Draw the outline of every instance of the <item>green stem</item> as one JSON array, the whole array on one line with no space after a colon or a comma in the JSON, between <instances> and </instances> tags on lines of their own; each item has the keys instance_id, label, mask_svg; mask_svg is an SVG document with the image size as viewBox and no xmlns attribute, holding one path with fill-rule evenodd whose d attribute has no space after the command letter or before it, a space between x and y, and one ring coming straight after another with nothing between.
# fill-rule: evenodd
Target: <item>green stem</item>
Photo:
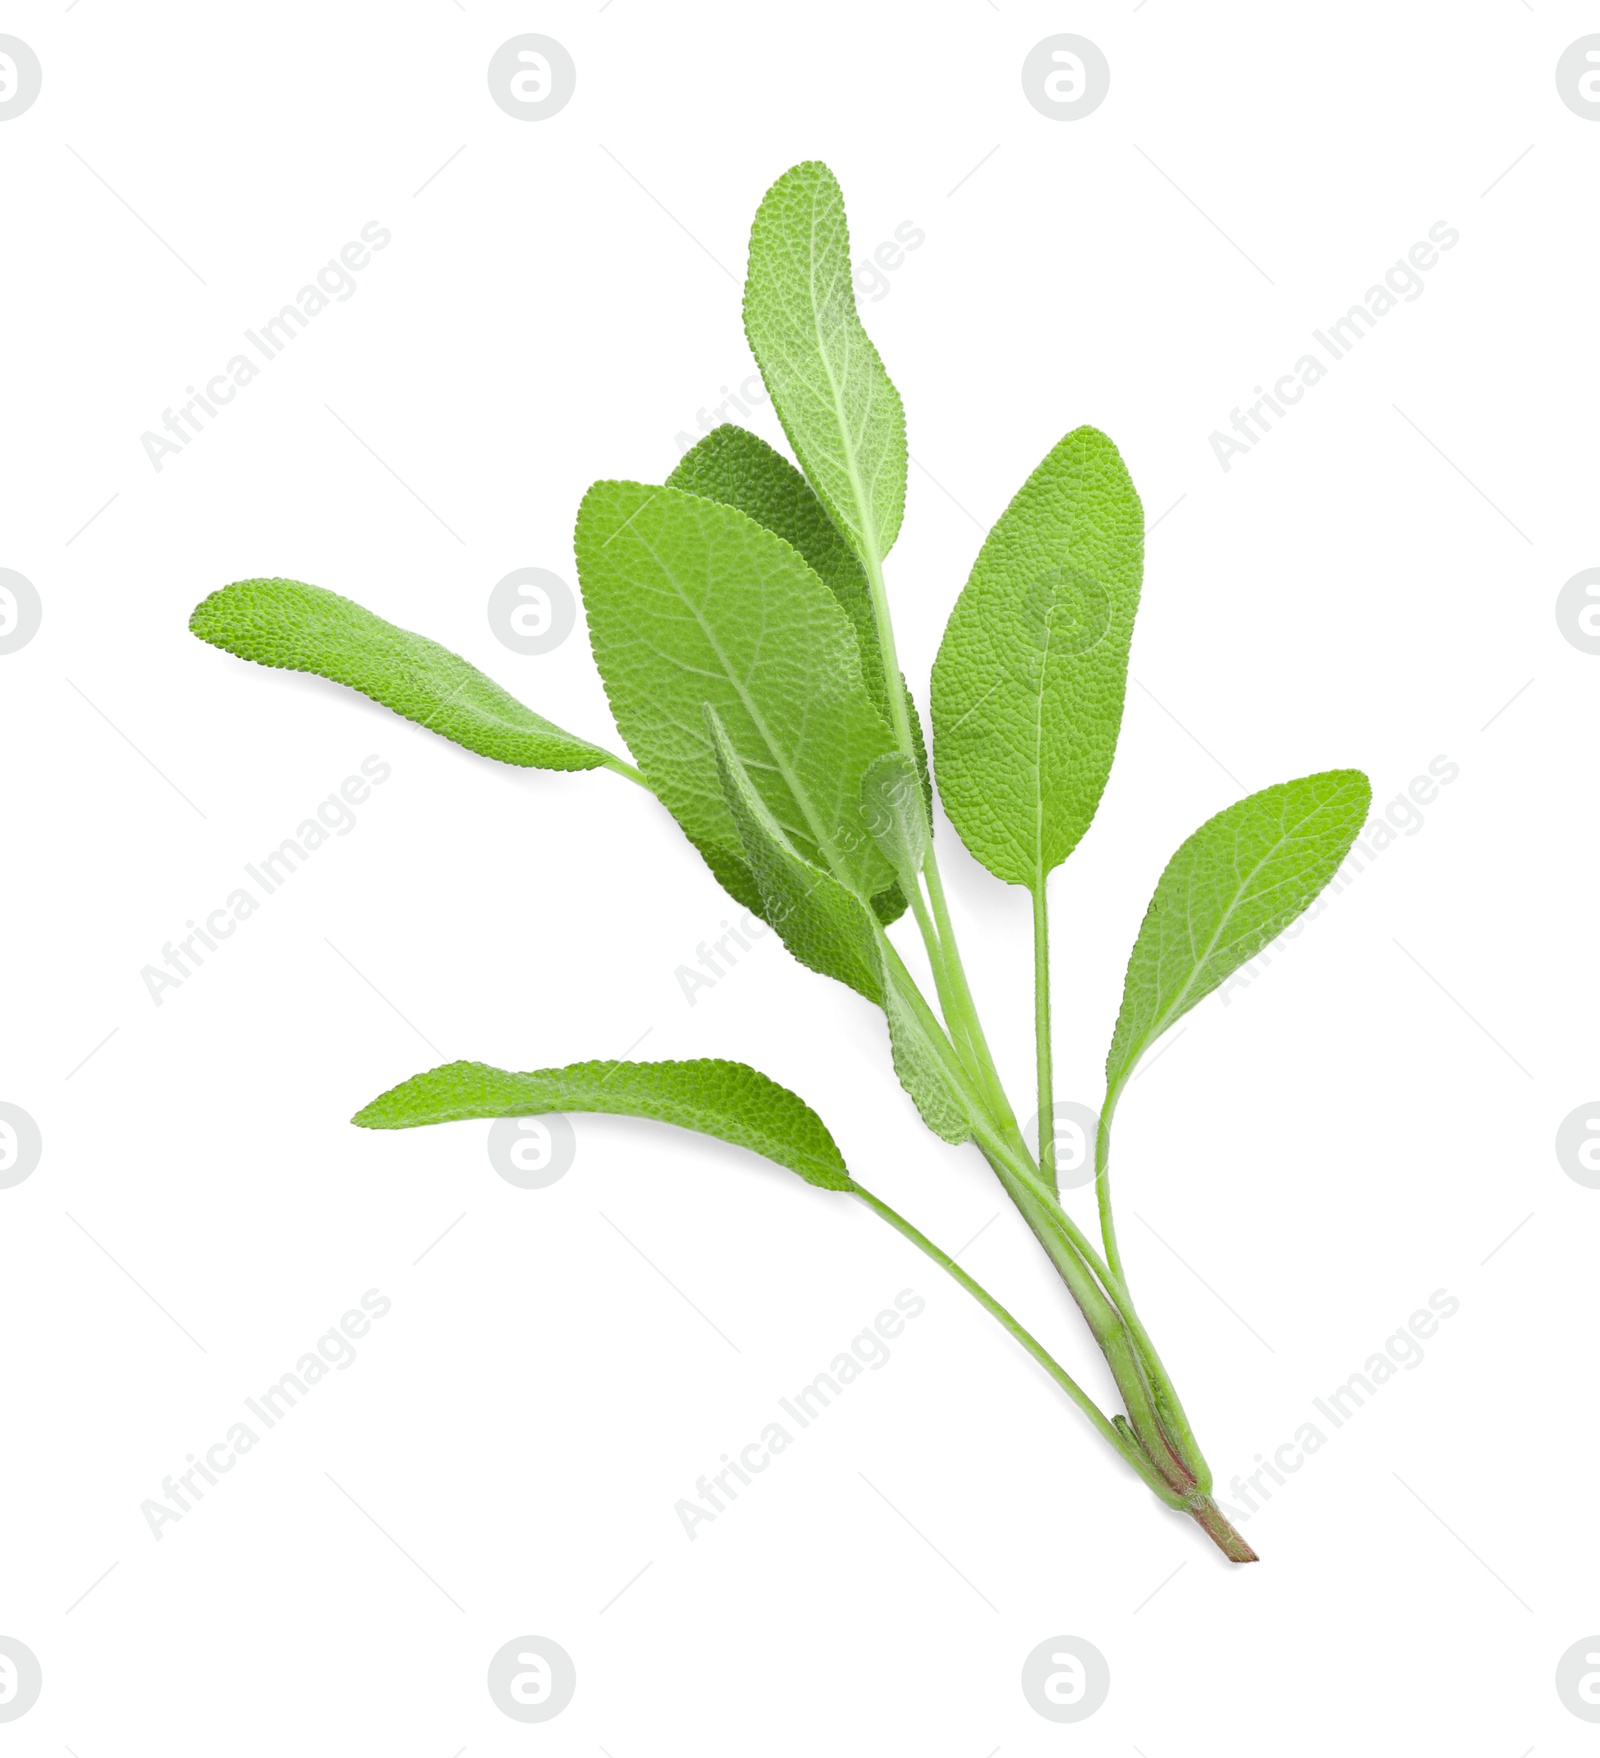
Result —
<instances>
[{"instance_id":1,"label":"green stem","mask_svg":"<svg viewBox=\"0 0 1600 1758\"><path fill-rule=\"evenodd\" d=\"M1095 1173L1097 1204L1106 1261L1120 1281L1123 1273L1113 1217L1109 1183L1110 1137L1112 1118L1120 1095L1108 1089L1097 1127L1095 1149Z\"/></svg>"},{"instance_id":2,"label":"green stem","mask_svg":"<svg viewBox=\"0 0 1600 1758\"><path fill-rule=\"evenodd\" d=\"M907 894L924 943L944 1019L955 1047L972 1075L980 1076L980 1060L966 1028L958 997L951 987L942 943L919 885L913 883L907 892L906 880L902 877L900 889Z\"/></svg>"},{"instance_id":3,"label":"green stem","mask_svg":"<svg viewBox=\"0 0 1600 1758\"><path fill-rule=\"evenodd\" d=\"M609 754L604 766L632 781L654 795L655 790L641 772L633 765L619 757Z\"/></svg>"},{"instance_id":4,"label":"green stem","mask_svg":"<svg viewBox=\"0 0 1600 1758\"><path fill-rule=\"evenodd\" d=\"M1055 1266L1107 1360L1146 1456L1172 1489L1186 1498L1197 1487L1198 1475L1172 1442L1146 1371L1144 1355L1118 1304L1119 1286L1090 1244L1040 1177L1020 1139L1010 1140L987 1112L980 1093L891 944L884 941L892 981L933 1053L941 1059L948 1080L961 1096L976 1143Z\"/></svg>"},{"instance_id":5,"label":"green stem","mask_svg":"<svg viewBox=\"0 0 1600 1758\"><path fill-rule=\"evenodd\" d=\"M975 1055L989 1113L1004 1132L1021 1142L1016 1120L989 1049L960 956L935 851L930 843L924 870L947 981L961 1025Z\"/></svg>"},{"instance_id":6,"label":"green stem","mask_svg":"<svg viewBox=\"0 0 1600 1758\"><path fill-rule=\"evenodd\" d=\"M854 1193L870 1209L898 1231L957 1282L992 1315L1053 1378L1107 1440L1162 1500L1172 1507L1186 1509L1189 1505L1163 1482L1133 1438L1125 1434L1107 1419L1090 1397L1020 1322L952 1259L909 1221L858 1184Z\"/></svg>"},{"instance_id":7,"label":"green stem","mask_svg":"<svg viewBox=\"0 0 1600 1758\"><path fill-rule=\"evenodd\" d=\"M1036 1067L1038 1106L1038 1159L1041 1175L1059 1192L1060 1187L1055 1165L1055 1155L1050 976L1047 895L1047 875L1041 874L1032 894L1033 903Z\"/></svg>"},{"instance_id":8,"label":"green stem","mask_svg":"<svg viewBox=\"0 0 1600 1758\"><path fill-rule=\"evenodd\" d=\"M1120 1092L1109 1088L1096 1131L1095 1155L1097 1200L1106 1263L1116 1283L1113 1297L1127 1324L1145 1367L1163 1423L1176 1448L1191 1467L1203 1492L1211 1488L1211 1473L1174 1386L1133 1304L1117 1241L1110 1197L1109 1171L1111 1127Z\"/></svg>"},{"instance_id":9,"label":"green stem","mask_svg":"<svg viewBox=\"0 0 1600 1758\"><path fill-rule=\"evenodd\" d=\"M1055 1191L1052 1104L1047 1081L1040 1102L1041 1154L1048 1182L1035 1169L990 1052L959 952L932 843L923 864L933 922L920 907L916 911L951 1036L929 1017L924 1026L933 1044L954 1066L948 1070L974 1119L974 1138L1054 1264L1090 1326L1123 1395L1134 1432L1153 1469L1188 1502L1209 1488L1210 1474L1167 1375L1134 1310L1118 1265L1103 1260L1064 1210ZM916 757L879 554L869 542L862 554L872 599L892 727L901 750L915 763ZM1035 894L1036 961L1043 959L1045 1047L1039 1072L1048 1074L1048 946L1042 927L1044 885ZM905 998L927 1016L927 1004L891 946L893 978ZM1226 1550L1226 1541L1209 1525L1206 1530ZM1107 1237L1108 1261L1114 1250L1114 1232ZM1254 1556L1233 1533L1244 1554L1237 1561ZM1110 1215L1107 1193L1101 1221Z\"/></svg>"}]
</instances>

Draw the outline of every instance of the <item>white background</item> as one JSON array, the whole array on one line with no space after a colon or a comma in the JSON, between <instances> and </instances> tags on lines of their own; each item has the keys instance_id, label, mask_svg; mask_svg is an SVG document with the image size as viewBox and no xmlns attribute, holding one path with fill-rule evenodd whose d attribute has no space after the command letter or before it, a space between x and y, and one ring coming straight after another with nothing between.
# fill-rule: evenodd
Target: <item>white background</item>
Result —
<instances>
[{"instance_id":1,"label":"white background","mask_svg":"<svg viewBox=\"0 0 1600 1758\"><path fill-rule=\"evenodd\" d=\"M42 632L1 664L9 953L0 1094L38 1119L44 1160L0 1200L6 1430L0 1628L40 1656L45 1693L0 1739L19 1753L765 1753L1098 1754L1591 1751L1552 1684L1559 1655L1600 1626L1593 1500L1597 1194L1562 1174L1554 1131L1594 1094L1595 658L1561 638L1554 595L1595 553L1595 167L1600 131L1558 102L1555 60L1600 14L1559 0L1295 7L950 0L911 5L396 4L154 7L86 1L6 9L45 70L39 102L0 130L7 264L4 564L38 587ZM534 1193L496 1177L478 1124L389 1136L349 1128L351 1111L402 1077L457 1055L522 1068L625 1053L747 1058L816 1106L862 1179L955 1249L1003 1207L982 1160L927 1136L890 1074L880 1020L767 940L690 1008L674 974L733 912L663 810L622 779L491 766L333 686L244 666L186 633L191 605L227 580L282 573L336 589L464 654L555 721L615 744L582 630L544 658L509 653L485 620L489 588L524 565L574 578L569 533L591 478L662 478L697 419L752 370L737 312L748 223L768 182L803 157L825 157L845 186L858 260L907 220L927 235L862 311L905 398L914 466L889 588L917 696L982 533L1061 433L1092 421L1122 447L1153 526L1120 756L1096 826L1054 886L1060 1096L1093 1104L1128 948L1161 865L1191 828L1248 789L1337 764L1369 770L1380 810L1442 754L1460 778L1251 985L1207 1002L1123 1103L1117 1162L1129 1273L1223 1485L1287 1439L1438 1288L1461 1310L1247 1525L1263 1563L1235 1569L1139 1486L998 1327L870 1214L735 1151L659 1128L580 1117L574 1169ZM673 1508L906 1287L928 1301L894 1350L692 1543ZM359 1351L157 1542L139 1508L372 1287L394 1303ZM1018 1108L1032 1111L1027 898L990 880L939 826L970 968ZM394 772L329 845L157 1008L139 975L373 752ZM1461 242L1257 448L1222 471L1207 440L1441 220ZM393 242L181 455L154 471L139 440L374 219ZM962 1259L1110 1400L1084 1329L1009 1208ZM578 1668L572 1707L537 1729L504 1718L483 1683L494 1650L527 1632L559 1641ZM1028 1651L1063 1632L1095 1643L1112 1669L1106 1707L1071 1729L1038 1718L1018 1685ZM530 29L571 50L577 96L549 121L516 122L489 101L488 57ZM1023 99L1024 54L1063 29L1101 45L1113 84L1092 117L1051 122Z\"/></svg>"}]
</instances>

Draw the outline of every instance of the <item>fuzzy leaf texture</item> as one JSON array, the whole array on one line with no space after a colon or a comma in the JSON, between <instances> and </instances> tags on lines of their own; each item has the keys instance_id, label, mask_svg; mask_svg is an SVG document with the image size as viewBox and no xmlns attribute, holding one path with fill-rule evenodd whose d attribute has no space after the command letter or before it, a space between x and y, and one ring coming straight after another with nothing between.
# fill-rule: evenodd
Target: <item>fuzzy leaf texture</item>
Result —
<instances>
[{"instance_id":1,"label":"fuzzy leaf texture","mask_svg":"<svg viewBox=\"0 0 1600 1758\"><path fill-rule=\"evenodd\" d=\"M911 758L897 751L875 760L863 777L862 808L868 831L896 873L903 893L914 892L931 848L931 829L921 782Z\"/></svg>"},{"instance_id":2,"label":"fuzzy leaf texture","mask_svg":"<svg viewBox=\"0 0 1600 1758\"><path fill-rule=\"evenodd\" d=\"M803 475L784 457L756 435L731 423L716 428L686 453L667 480L669 485L736 508L793 546L836 598L854 627L866 690L889 726L893 723L870 588L860 561L835 526ZM900 684L925 795L932 799L923 734L916 704L902 676ZM898 907L892 914L878 913L888 922L901 912Z\"/></svg>"},{"instance_id":3,"label":"fuzzy leaf texture","mask_svg":"<svg viewBox=\"0 0 1600 1758\"><path fill-rule=\"evenodd\" d=\"M894 746L891 732L865 692L853 630L832 594L790 545L735 509L673 488L605 481L591 487L580 508L575 543L592 647L617 724L646 778L730 892L757 912L762 904L727 806L703 708L714 706L764 802L800 854L869 899L893 887L894 875L862 825L858 790L868 764Z\"/></svg>"},{"instance_id":4,"label":"fuzzy leaf texture","mask_svg":"<svg viewBox=\"0 0 1600 1758\"><path fill-rule=\"evenodd\" d=\"M791 954L810 969L839 980L875 1004L884 1004L884 980L874 917L861 899L829 874L805 859L793 846L759 794L714 708L708 704L705 711L716 754L726 803L740 839L741 847L761 893L762 917L774 926Z\"/></svg>"},{"instance_id":5,"label":"fuzzy leaf texture","mask_svg":"<svg viewBox=\"0 0 1600 1758\"><path fill-rule=\"evenodd\" d=\"M729 805L762 892L765 916L777 929L788 951L807 967L845 983L886 1011L894 1070L928 1127L943 1139L957 1144L968 1139L971 1130L962 1102L950 1086L936 1050L920 1017L901 991L902 969L872 913L859 898L795 851L761 799L713 709L706 709Z\"/></svg>"},{"instance_id":6,"label":"fuzzy leaf texture","mask_svg":"<svg viewBox=\"0 0 1600 1758\"><path fill-rule=\"evenodd\" d=\"M1095 815L1112 765L1123 709L1129 649L1142 576L1143 517L1141 504L1114 444L1094 428L1081 427L1061 440L1029 478L990 532L949 620L933 670L931 693L935 764L942 804L969 852L996 877L1035 889L1075 849Z\"/></svg>"},{"instance_id":7,"label":"fuzzy leaf texture","mask_svg":"<svg viewBox=\"0 0 1600 1758\"><path fill-rule=\"evenodd\" d=\"M313 673L353 689L410 720L482 756L517 766L572 771L618 766L615 755L578 738L533 712L461 657L425 637L405 631L332 591L286 579L253 579L226 586L203 600L191 614L190 629L199 638L239 657L265 665Z\"/></svg>"},{"instance_id":8,"label":"fuzzy leaf texture","mask_svg":"<svg viewBox=\"0 0 1600 1758\"><path fill-rule=\"evenodd\" d=\"M753 222L744 303L745 332L794 453L831 518L869 567L875 567L892 546L903 516L907 466L904 414L900 399L856 312L844 201L839 185L826 165L812 160L789 169L768 191Z\"/></svg>"},{"instance_id":9,"label":"fuzzy leaf texture","mask_svg":"<svg viewBox=\"0 0 1600 1758\"><path fill-rule=\"evenodd\" d=\"M507 1072L481 1063L458 1061L413 1077L375 1099L351 1120L361 1128L396 1129L460 1120L590 1112L647 1118L720 1139L761 1155L819 1187L842 1192L855 1189L844 1161L824 1122L797 1095L745 1064L719 1059L655 1062L592 1061L525 1073Z\"/></svg>"},{"instance_id":10,"label":"fuzzy leaf texture","mask_svg":"<svg viewBox=\"0 0 1600 1758\"><path fill-rule=\"evenodd\" d=\"M1366 820L1371 800L1370 782L1359 770L1333 770L1275 785L1242 799L1205 823L1179 847L1161 876L1130 957L1122 1004L1107 1060L1108 1112L1142 1055L1156 1039L1294 921L1332 879Z\"/></svg>"}]
</instances>

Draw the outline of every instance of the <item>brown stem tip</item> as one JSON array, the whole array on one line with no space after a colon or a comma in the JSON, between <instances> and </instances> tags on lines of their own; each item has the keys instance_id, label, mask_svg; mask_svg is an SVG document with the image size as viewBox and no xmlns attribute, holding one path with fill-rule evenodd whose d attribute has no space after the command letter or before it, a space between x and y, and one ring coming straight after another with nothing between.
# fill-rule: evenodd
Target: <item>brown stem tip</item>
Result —
<instances>
[{"instance_id":1,"label":"brown stem tip","mask_svg":"<svg viewBox=\"0 0 1600 1758\"><path fill-rule=\"evenodd\" d=\"M1250 1545L1227 1519L1209 1495L1194 1498L1189 1510L1195 1520L1229 1560L1238 1563L1256 1562L1260 1559Z\"/></svg>"}]
</instances>

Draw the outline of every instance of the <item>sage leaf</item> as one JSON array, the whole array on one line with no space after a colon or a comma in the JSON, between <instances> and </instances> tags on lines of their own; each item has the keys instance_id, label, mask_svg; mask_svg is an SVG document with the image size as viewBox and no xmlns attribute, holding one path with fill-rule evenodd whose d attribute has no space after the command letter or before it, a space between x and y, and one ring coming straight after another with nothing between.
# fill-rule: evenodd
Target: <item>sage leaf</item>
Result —
<instances>
[{"instance_id":1,"label":"sage leaf","mask_svg":"<svg viewBox=\"0 0 1600 1758\"><path fill-rule=\"evenodd\" d=\"M1040 891L1047 874L1071 854L1095 816L1113 760L1123 709L1129 649L1142 576L1143 520L1141 504L1114 444L1094 428L1080 427L1061 440L1036 469L991 530L947 625L933 671L931 692L935 767L944 808L969 852L999 879Z\"/></svg>"},{"instance_id":2,"label":"sage leaf","mask_svg":"<svg viewBox=\"0 0 1600 1758\"><path fill-rule=\"evenodd\" d=\"M760 891L762 917L774 927L792 955L810 969L839 980L879 1006L884 1002L884 979L875 918L860 898L828 873L809 862L794 847L756 789L714 706L705 709L727 805L745 856Z\"/></svg>"},{"instance_id":3,"label":"sage leaf","mask_svg":"<svg viewBox=\"0 0 1600 1758\"><path fill-rule=\"evenodd\" d=\"M903 513L908 468L902 403L857 315L843 195L830 169L816 160L795 165L773 184L760 205L752 229L744 304L746 335L794 453L827 512L869 568L876 568L896 540Z\"/></svg>"},{"instance_id":4,"label":"sage leaf","mask_svg":"<svg viewBox=\"0 0 1600 1758\"><path fill-rule=\"evenodd\" d=\"M667 480L670 485L737 508L793 546L835 595L855 630L865 687L887 724L894 726L869 583L861 563L837 530L801 472L757 435L731 424L722 424L687 452ZM900 687L925 796L931 808L932 795L924 737L916 704L902 674ZM891 911L877 911L886 924L896 918L904 906L903 901Z\"/></svg>"},{"instance_id":5,"label":"sage leaf","mask_svg":"<svg viewBox=\"0 0 1600 1758\"><path fill-rule=\"evenodd\" d=\"M956 1146L971 1138L972 1128L964 1103L952 1083L932 1034L937 1028L926 1021L892 974L887 975L884 1001L895 1073L905 1091L910 1095L924 1123L939 1138Z\"/></svg>"},{"instance_id":6,"label":"sage leaf","mask_svg":"<svg viewBox=\"0 0 1600 1758\"><path fill-rule=\"evenodd\" d=\"M911 759L898 750L875 760L867 769L862 782L862 810L867 829L896 874L902 893L914 894L931 846L931 831L922 781Z\"/></svg>"},{"instance_id":7,"label":"sage leaf","mask_svg":"<svg viewBox=\"0 0 1600 1758\"><path fill-rule=\"evenodd\" d=\"M713 708L706 709L730 809L740 831L748 861L761 888L765 915L795 958L810 968L845 983L886 1011L894 1070L927 1125L944 1140L957 1143L967 1141L972 1130L963 1103L950 1084L929 1027L903 992L909 980L874 916L855 894L803 858L792 846L758 794ZM919 807L922 796L913 776L911 785Z\"/></svg>"},{"instance_id":8,"label":"sage leaf","mask_svg":"<svg viewBox=\"0 0 1600 1758\"><path fill-rule=\"evenodd\" d=\"M711 1136L758 1153L821 1188L849 1192L855 1188L839 1149L821 1119L797 1095L746 1064L718 1059L656 1062L590 1061L518 1074L471 1061L454 1062L413 1077L379 1096L351 1119L360 1128L393 1129L471 1119L532 1116L560 1112L588 1112L642 1117Z\"/></svg>"},{"instance_id":9,"label":"sage leaf","mask_svg":"<svg viewBox=\"0 0 1600 1758\"><path fill-rule=\"evenodd\" d=\"M611 753L569 733L533 712L461 657L429 639L397 627L350 600L325 589L287 579L254 579L237 582L212 593L193 610L188 627L201 639L236 656L268 666L313 673L353 689L410 720L482 756L516 766L571 771L608 767L630 774L630 767Z\"/></svg>"},{"instance_id":10,"label":"sage leaf","mask_svg":"<svg viewBox=\"0 0 1600 1758\"><path fill-rule=\"evenodd\" d=\"M871 761L894 747L893 735L865 692L854 633L834 597L792 546L734 508L674 488L601 481L588 490L579 513L575 546L593 650L617 724L649 783L720 876L731 873L746 890L729 887L749 907L758 907L721 781L703 706L712 704L764 802L796 850L866 899L892 886L894 874L861 825L860 780Z\"/></svg>"},{"instance_id":11,"label":"sage leaf","mask_svg":"<svg viewBox=\"0 0 1600 1758\"><path fill-rule=\"evenodd\" d=\"M668 485L738 509L794 547L834 595L855 629L863 674L869 692L888 720L882 663L869 583L864 568L799 470L757 435L729 423L712 430L683 456L667 480Z\"/></svg>"},{"instance_id":12,"label":"sage leaf","mask_svg":"<svg viewBox=\"0 0 1600 1758\"><path fill-rule=\"evenodd\" d=\"M1161 876L1130 957L1122 1003L1107 1061L1108 1100L1102 1114L1106 1118L1141 1056L1166 1030L1277 936L1306 909L1337 871L1366 820L1371 801L1370 783L1360 771L1344 769L1320 773L1273 786L1244 798L1207 821L1180 846Z\"/></svg>"}]
</instances>

